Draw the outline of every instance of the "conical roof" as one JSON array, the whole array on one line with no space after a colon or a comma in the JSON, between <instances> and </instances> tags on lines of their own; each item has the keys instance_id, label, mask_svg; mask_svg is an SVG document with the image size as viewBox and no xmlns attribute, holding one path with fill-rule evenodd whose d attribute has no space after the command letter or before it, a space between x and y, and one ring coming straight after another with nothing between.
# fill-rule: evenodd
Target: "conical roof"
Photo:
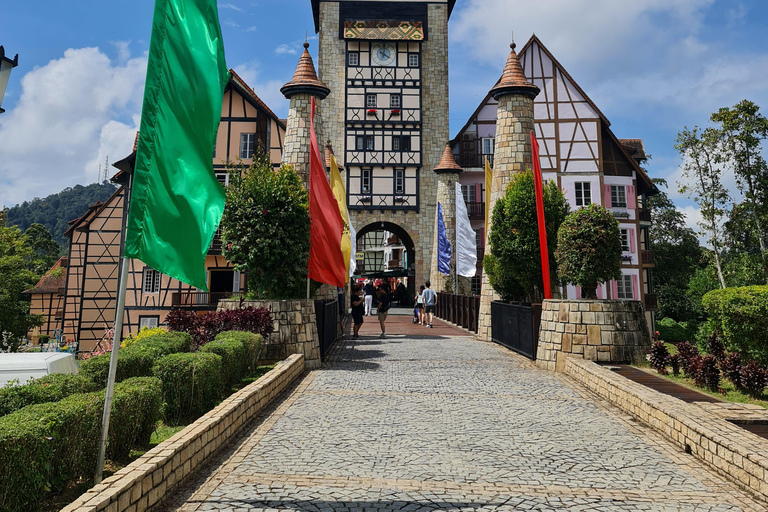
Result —
<instances>
[{"instance_id":1,"label":"conical roof","mask_svg":"<svg viewBox=\"0 0 768 512\"><path fill-rule=\"evenodd\" d=\"M331 155L335 155L330 141L328 141L325 147L325 157L326 167L329 168L331 167ZM344 170L343 166L341 166L337 159L337 166L340 172Z\"/></svg>"},{"instance_id":2,"label":"conical roof","mask_svg":"<svg viewBox=\"0 0 768 512\"><path fill-rule=\"evenodd\" d=\"M446 143L446 146L442 155L441 159L439 163L434 170L434 172L439 173L459 173L463 171L463 169L456 161L450 146L450 143Z\"/></svg>"},{"instance_id":3,"label":"conical roof","mask_svg":"<svg viewBox=\"0 0 768 512\"><path fill-rule=\"evenodd\" d=\"M308 51L309 43L305 41L304 46L304 50L300 58L292 80L284 85L281 90L285 97L289 99L295 94L300 93L308 93L321 99L323 99L330 93L330 89L318 79L313 62L312 58Z\"/></svg>"},{"instance_id":4,"label":"conical roof","mask_svg":"<svg viewBox=\"0 0 768 512\"><path fill-rule=\"evenodd\" d=\"M523 71L522 66L515 51L516 43L510 45L511 51L506 63L502 76L498 83L492 88L490 92L493 97L498 100L499 97L508 94L520 94L535 98L541 89L528 81Z\"/></svg>"}]
</instances>

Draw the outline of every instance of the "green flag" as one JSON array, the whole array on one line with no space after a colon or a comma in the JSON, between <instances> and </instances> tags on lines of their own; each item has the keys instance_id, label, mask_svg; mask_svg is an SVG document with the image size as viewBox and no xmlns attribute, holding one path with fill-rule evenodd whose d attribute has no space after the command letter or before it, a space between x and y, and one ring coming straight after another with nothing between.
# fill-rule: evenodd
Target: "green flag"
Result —
<instances>
[{"instance_id":1,"label":"green flag","mask_svg":"<svg viewBox=\"0 0 768 512\"><path fill-rule=\"evenodd\" d=\"M225 202L225 194L212 169L212 150L221 115L223 92L229 78L225 60L216 0L156 0L150 44L141 122L131 196L124 255L129 258L137 258L158 271L201 289L207 290L205 263L206 254L219 225Z\"/></svg>"}]
</instances>

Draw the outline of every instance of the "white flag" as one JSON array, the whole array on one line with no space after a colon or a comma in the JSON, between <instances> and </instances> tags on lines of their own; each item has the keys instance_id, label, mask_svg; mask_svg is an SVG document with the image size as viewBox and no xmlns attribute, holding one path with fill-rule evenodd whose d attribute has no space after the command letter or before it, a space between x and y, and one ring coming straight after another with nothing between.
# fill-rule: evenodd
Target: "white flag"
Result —
<instances>
[{"instance_id":1,"label":"white flag","mask_svg":"<svg viewBox=\"0 0 768 512\"><path fill-rule=\"evenodd\" d=\"M470 223L460 184L456 182L456 199L455 203L456 219L456 270L458 275L466 277L474 277L476 273L477 255L476 235Z\"/></svg>"},{"instance_id":2,"label":"white flag","mask_svg":"<svg viewBox=\"0 0 768 512\"><path fill-rule=\"evenodd\" d=\"M356 231L351 223L351 220L348 215L347 221L349 226L350 232L351 250L350 259L349 274L348 278L355 274L356 268Z\"/></svg>"}]
</instances>

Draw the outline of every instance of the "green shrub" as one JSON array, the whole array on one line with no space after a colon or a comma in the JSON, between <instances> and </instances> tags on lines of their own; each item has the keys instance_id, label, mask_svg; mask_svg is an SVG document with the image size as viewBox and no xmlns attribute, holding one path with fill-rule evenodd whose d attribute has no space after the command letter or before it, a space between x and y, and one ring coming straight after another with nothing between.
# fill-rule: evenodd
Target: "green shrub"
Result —
<instances>
[{"instance_id":1,"label":"green shrub","mask_svg":"<svg viewBox=\"0 0 768 512\"><path fill-rule=\"evenodd\" d=\"M691 328L692 325L695 326L696 322L677 322L671 318L662 318L656 322L656 329L658 330L660 339L669 342L675 342L690 341L695 339L696 330Z\"/></svg>"},{"instance_id":2,"label":"green shrub","mask_svg":"<svg viewBox=\"0 0 768 512\"><path fill-rule=\"evenodd\" d=\"M715 290L705 294L701 302L710 317L716 330L721 333L727 350L736 351L764 365L768 363L768 286L763 285Z\"/></svg>"},{"instance_id":3,"label":"green shrub","mask_svg":"<svg viewBox=\"0 0 768 512\"><path fill-rule=\"evenodd\" d=\"M247 362L245 345L241 341L233 339L217 339L201 347L200 352L218 354L222 359L222 376L225 395L229 393L234 385L240 382L245 376L246 366Z\"/></svg>"},{"instance_id":4,"label":"green shrub","mask_svg":"<svg viewBox=\"0 0 768 512\"><path fill-rule=\"evenodd\" d=\"M169 354L189 351L192 341L192 337L188 333L174 332L147 336L141 340L129 345L118 352L118 364L116 374L116 383L132 377L152 376L152 369L157 359ZM81 363L80 372L102 387L106 386L108 376L111 353L93 357Z\"/></svg>"},{"instance_id":5,"label":"green shrub","mask_svg":"<svg viewBox=\"0 0 768 512\"><path fill-rule=\"evenodd\" d=\"M214 407L219 399L222 388L222 357L216 354L199 352L173 354L160 358L153 368L153 374L163 382L164 411L166 423L171 424L192 421Z\"/></svg>"},{"instance_id":6,"label":"green shrub","mask_svg":"<svg viewBox=\"0 0 768 512\"><path fill-rule=\"evenodd\" d=\"M128 379L116 385L110 417L107 457L112 460L125 460L133 446L148 446L151 435L162 415L163 393L162 382L156 377L137 377Z\"/></svg>"},{"instance_id":7,"label":"green shrub","mask_svg":"<svg viewBox=\"0 0 768 512\"><path fill-rule=\"evenodd\" d=\"M99 388L92 381L83 375L61 374L52 374L31 381L21 386L13 386L0 389L0 416L11 413L29 405L58 401L72 394L92 392Z\"/></svg>"},{"instance_id":8,"label":"green shrub","mask_svg":"<svg viewBox=\"0 0 768 512\"><path fill-rule=\"evenodd\" d=\"M223 340L228 341L232 340L242 342L246 349L244 377L252 375L256 370L263 340L262 335L243 331L226 331L218 334L213 341L218 341Z\"/></svg>"}]
</instances>

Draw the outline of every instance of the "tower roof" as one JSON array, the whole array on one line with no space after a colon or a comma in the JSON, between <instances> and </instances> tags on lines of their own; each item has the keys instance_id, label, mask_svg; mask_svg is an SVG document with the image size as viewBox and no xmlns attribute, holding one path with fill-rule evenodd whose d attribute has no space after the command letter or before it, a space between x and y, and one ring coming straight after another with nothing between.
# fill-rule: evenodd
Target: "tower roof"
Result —
<instances>
[{"instance_id":1,"label":"tower roof","mask_svg":"<svg viewBox=\"0 0 768 512\"><path fill-rule=\"evenodd\" d=\"M456 161L453 154L451 149L450 142L447 142L445 148L440 161L434 170L434 172L439 173L459 173L463 171L463 169Z\"/></svg>"},{"instance_id":2,"label":"tower roof","mask_svg":"<svg viewBox=\"0 0 768 512\"><path fill-rule=\"evenodd\" d=\"M325 152L324 156L327 169L331 167L331 158L332 154L335 158L335 154L331 143L329 139L325 147ZM337 162L337 166L339 171L343 171L344 167Z\"/></svg>"},{"instance_id":3,"label":"tower roof","mask_svg":"<svg viewBox=\"0 0 768 512\"><path fill-rule=\"evenodd\" d=\"M284 85L280 90L286 98L290 99L294 94L301 93L307 93L317 97L323 99L330 93L330 89L318 79L312 58L308 51L309 43L305 41L304 46L304 50L300 58L292 80Z\"/></svg>"},{"instance_id":4,"label":"tower roof","mask_svg":"<svg viewBox=\"0 0 768 512\"><path fill-rule=\"evenodd\" d=\"M490 94L496 99L503 95L510 94L519 94L528 96L532 98L536 97L540 91L539 87L529 82L525 76L523 69L515 50L516 45L514 42L510 45L511 51L508 58L500 81L491 89Z\"/></svg>"}]
</instances>

